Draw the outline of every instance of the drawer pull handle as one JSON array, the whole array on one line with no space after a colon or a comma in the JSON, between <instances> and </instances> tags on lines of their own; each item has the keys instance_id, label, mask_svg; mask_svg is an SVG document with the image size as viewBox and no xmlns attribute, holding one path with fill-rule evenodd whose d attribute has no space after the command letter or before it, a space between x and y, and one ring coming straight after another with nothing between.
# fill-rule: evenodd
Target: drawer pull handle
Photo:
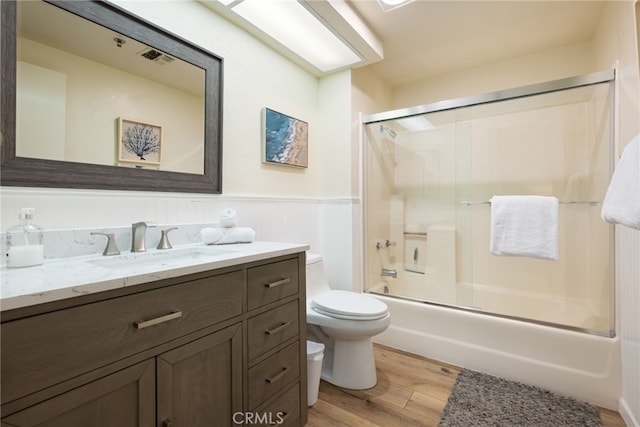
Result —
<instances>
[{"instance_id":1,"label":"drawer pull handle","mask_svg":"<svg viewBox=\"0 0 640 427\"><path fill-rule=\"evenodd\" d=\"M287 277L280 280L268 283L265 283L265 287L270 288L274 288L288 283L292 280L288 277Z\"/></svg>"},{"instance_id":2,"label":"drawer pull handle","mask_svg":"<svg viewBox=\"0 0 640 427\"><path fill-rule=\"evenodd\" d=\"M173 427L173 423L171 419L165 419L163 422L163 427Z\"/></svg>"},{"instance_id":3,"label":"drawer pull handle","mask_svg":"<svg viewBox=\"0 0 640 427\"><path fill-rule=\"evenodd\" d=\"M272 329L266 329L265 332L266 335L273 335L281 332L289 326L290 326L291 322L284 322L279 326Z\"/></svg>"},{"instance_id":4,"label":"drawer pull handle","mask_svg":"<svg viewBox=\"0 0 640 427\"><path fill-rule=\"evenodd\" d=\"M289 367L283 367L281 371L279 373L274 376L269 378L269 377L266 378L266 382L271 384L272 383L281 379L289 369Z\"/></svg>"},{"instance_id":5,"label":"drawer pull handle","mask_svg":"<svg viewBox=\"0 0 640 427\"><path fill-rule=\"evenodd\" d=\"M135 322L134 324L137 329L143 329L149 327L169 321L175 319L179 318L183 315L181 311L176 311L167 315L152 319L151 320Z\"/></svg>"}]
</instances>

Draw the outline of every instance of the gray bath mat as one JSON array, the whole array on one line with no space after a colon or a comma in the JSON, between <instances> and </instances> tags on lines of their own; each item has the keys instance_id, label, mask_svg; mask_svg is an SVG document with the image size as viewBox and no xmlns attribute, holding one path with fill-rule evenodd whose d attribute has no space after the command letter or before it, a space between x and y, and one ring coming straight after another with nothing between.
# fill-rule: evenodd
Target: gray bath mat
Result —
<instances>
[{"instance_id":1,"label":"gray bath mat","mask_svg":"<svg viewBox=\"0 0 640 427\"><path fill-rule=\"evenodd\" d=\"M553 427L563 426L588 427L597 427L601 426L598 410L595 406L536 387L469 370L463 368L457 379L443 412L439 427Z\"/></svg>"}]
</instances>

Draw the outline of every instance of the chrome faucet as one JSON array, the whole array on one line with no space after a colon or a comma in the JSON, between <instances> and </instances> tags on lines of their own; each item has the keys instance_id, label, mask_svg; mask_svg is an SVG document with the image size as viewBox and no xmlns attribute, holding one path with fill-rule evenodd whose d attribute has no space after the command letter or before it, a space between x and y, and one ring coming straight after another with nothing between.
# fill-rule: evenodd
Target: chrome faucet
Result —
<instances>
[{"instance_id":1,"label":"chrome faucet","mask_svg":"<svg viewBox=\"0 0 640 427\"><path fill-rule=\"evenodd\" d=\"M396 278L397 278L397 271L394 269L390 269L382 268L382 271L381 276Z\"/></svg>"},{"instance_id":2,"label":"chrome faucet","mask_svg":"<svg viewBox=\"0 0 640 427\"><path fill-rule=\"evenodd\" d=\"M387 248L394 246L396 246L396 243L397 242L386 239L384 243L378 242L376 244L376 249Z\"/></svg>"},{"instance_id":3,"label":"chrome faucet","mask_svg":"<svg viewBox=\"0 0 640 427\"><path fill-rule=\"evenodd\" d=\"M138 222L132 224L132 241L131 252L146 252L146 229L156 227L156 224L151 222Z\"/></svg>"}]
</instances>

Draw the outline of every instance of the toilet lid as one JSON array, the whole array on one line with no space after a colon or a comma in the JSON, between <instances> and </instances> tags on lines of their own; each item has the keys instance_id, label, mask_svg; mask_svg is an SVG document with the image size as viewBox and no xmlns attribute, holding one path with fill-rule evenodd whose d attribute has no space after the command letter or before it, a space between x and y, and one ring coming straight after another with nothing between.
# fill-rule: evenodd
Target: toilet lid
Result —
<instances>
[{"instance_id":1,"label":"toilet lid","mask_svg":"<svg viewBox=\"0 0 640 427\"><path fill-rule=\"evenodd\" d=\"M348 291L334 290L320 294L312 300L311 305L312 309L319 313L323 314L330 317L353 320L374 320L382 318L387 315L387 306L382 302L370 296Z\"/></svg>"}]
</instances>

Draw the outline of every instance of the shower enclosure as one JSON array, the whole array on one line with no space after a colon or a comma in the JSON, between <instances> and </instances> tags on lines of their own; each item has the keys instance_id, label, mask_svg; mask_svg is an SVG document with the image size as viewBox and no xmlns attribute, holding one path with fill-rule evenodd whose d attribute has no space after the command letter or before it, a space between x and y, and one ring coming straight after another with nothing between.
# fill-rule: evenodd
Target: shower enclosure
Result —
<instances>
[{"instance_id":1,"label":"shower enclosure","mask_svg":"<svg viewBox=\"0 0 640 427\"><path fill-rule=\"evenodd\" d=\"M601 204L611 175L613 151L613 114L614 70L493 93L375 114L364 117L364 221L365 291L372 293L576 330L611 337L615 335L612 265L613 249L613 229L600 218ZM554 196L559 200L558 223L559 260L555 261L528 257L491 255L489 251L490 239L491 197L495 195L533 195Z\"/></svg>"}]
</instances>

